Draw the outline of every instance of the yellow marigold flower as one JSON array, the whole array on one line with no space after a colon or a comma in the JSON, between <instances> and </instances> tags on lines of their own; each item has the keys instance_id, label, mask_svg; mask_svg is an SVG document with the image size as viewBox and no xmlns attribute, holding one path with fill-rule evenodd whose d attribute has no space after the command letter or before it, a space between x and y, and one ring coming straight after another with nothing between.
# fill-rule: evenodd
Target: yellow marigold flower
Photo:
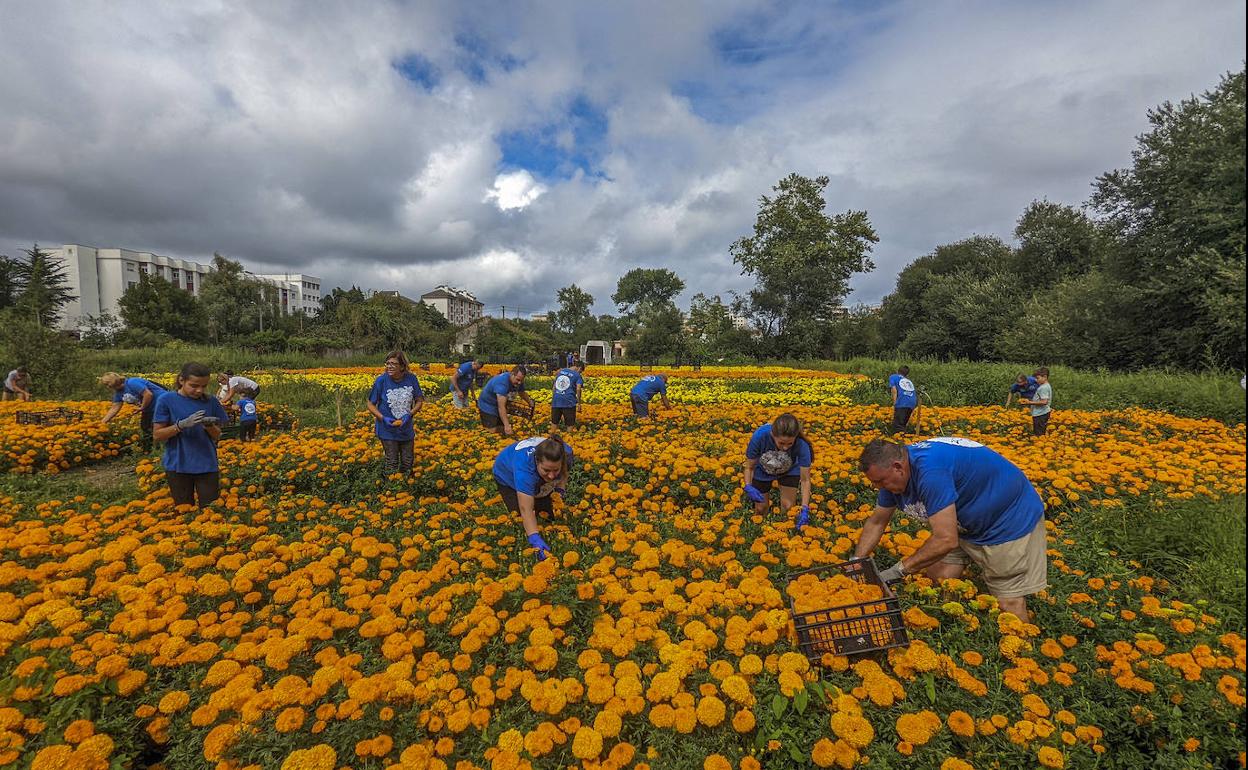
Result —
<instances>
[{"instance_id":1,"label":"yellow marigold flower","mask_svg":"<svg viewBox=\"0 0 1248 770\"><path fill-rule=\"evenodd\" d=\"M946 723L953 734L965 738L974 737L976 730L975 721L966 711L956 710L949 714L946 720Z\"/></svg>"},{"instance_id":2,"label":"yellow marigold flower","mask_svg":"<svg viewBox=\"0 0 1248 770\"><path fill-rule=\"evenodd\" d=\"M830 725L833 732L841 739L854 748L860 750L866 748L875 737L874 729L868 720L857 714L845 712L837 712L831 716Z\"/></svg>"},{"instance_id":3,"label":"yellow marigold flower","mask_svg":"<svg viewBox=\"0 0 1248 770\"><path fill-rule=\"evenodd\" d=\"M759 656L751 653L742 657L738 665L738 669L743 675L752 676L759 674L763 669L763 662Z\"/></svg>"},{"instance_id":4,"label":"yellow marigold flower","mask_svg":"<svg viewBox=\"0 0 1248 770\"><path fill-rule=\"evenodd\" d=\"M1065 760L1061 751L1052 747L1045 746L1039 749L1037 753L1037 758L1039 762L1043 767L1048 768L1060 769L1065 767Z\"/></svg>"},{"instance_id":5,"label":"yellow marigold flower","mask_svg":"<svg viewBox=\"0 0 1248 770\"><path fill-rule=\"evenodd\" d=\"M792 697L805 688L802 678L798 673L790 670L780 671L778 678L778 682L781 692L787 697Z\"/></svg>"},{"instance_id":6,"label":"yellow marigold flower","mask_svg":"<svg viewBox=\"0 0 1248 770\"><path fill-rule=\"evenodd\" d=\"M602 736L594 729L590 727L582 727L576 731L573 739L572 748L573 757L583 760L596 759L601 753L603 746Z\"/></svg>"},{"instance_id":7,"label":"yellow marigold flower","mask_svg":"<svg viewBox=\"0 0 1248 770\"><path fill-rule=\"evenodd\" d=\"M752 711L748 709L743 709L736 712L733 718L732 723L734 730L739 733L746 733L752 731L756 725L756 720Z\"/></svg>"},{"instance_id":8,"label":"yellow marigold flower","mask_svg":"<svg viewBox=\"0 0 1248 770\"><path fill-rule=\"evenodd\" d=\"M697 716L699 722L708 727L714 727L722 723L726 715L726 707L723 701L717 697L712 695L703 698L697 705Z\"/></svg>"},{"instance_id":9,"label":"yellow marigold flower","mask_svg":"<svg viewBox=\"0 0 1248 770\"><path fill-rule=\"evenodd\" d=\"M731 762L725 757L719 754L711 754L704 759L703 770L733 770Z\"/></svg>"},{"instance_id":10,"label":"yellow marigold flower","mask_svg":"<svg viewBox=\"0 0 1248 770\"><path fill-rule=\"evenodd\" d=\"M290 753L282 763L281 770L335 770L337 758L335 750L327 744L320 744L308 749L296 750Z\"/></svg>"},{"instance_id":11,"label":"yellow marigold flower","mask_svg":"<svg viewBox=\"0 0 1248 770\"><path fill-rule=\"evenodd\" d=\"M756 701L756 699L751 690L749 685L744 678L738 675L732 675L725 678L722 682L720 686L725 695L726 695L736 703L747 706L753 706Z\"/></svg>"}]
</instances>

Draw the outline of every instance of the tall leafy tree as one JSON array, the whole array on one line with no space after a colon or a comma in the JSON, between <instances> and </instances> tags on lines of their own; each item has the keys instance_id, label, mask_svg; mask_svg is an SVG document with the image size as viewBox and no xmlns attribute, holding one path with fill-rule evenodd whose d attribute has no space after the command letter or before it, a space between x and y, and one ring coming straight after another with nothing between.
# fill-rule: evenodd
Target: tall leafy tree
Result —
<instances>
[{"instance_id":1,"label":"tall leafy tree","mask_svg":"<svg viewBox=\"0 0 1248 770\"><path fill-rule=\"evenodd\" d=\"M63 306L76 299L69 288L64 266L46 251L39 249L37 242L32 249L23 249L26 259L17 261L14 272L21 289L15 303L20 315L41 328L53 328L60 316Z\"/></svg>"},{"instance_id":2,"label":"tall leafy tree","mask_svg":"<svg viewBox=\"0 0 1248 770\"><path fill-rule=\"evenodd\" d=\"M622 276L617 283L617 290L612 296L612 300L623 314L634 320L641 320L651 312L671 306L674 299L685 287L683 280L671 270L660 268L653 269L643 268L635 268Z\"/></svg>"},{"instance_id":3,"label":"tall leafy tree","mask_svg":"<svg viewBox=\"0 0 1248 770\"><path fill-rule=\"evenodd\" d=\"M821 325L826 322L848 294L850 276L875 268L869 253L878 239L865 211L849 211L832 216L826 215L824 192L830 180L825 176L810 178L794 173L779 181L772 196L762 196L752 236L741 237L729 249L735 263L741 266L743 274L754 277L757 286L749 294L751 311L776 353L791 355L810 354Z\"/></svg>"},{"instance_id":4,"label":"tall leafy tree","mask_svg":"<svg viewBox=\"0 0 1248 770\"><path fill-rule=\"evenodd\" d=\"M683 318L681 312L669 302L648 312L644 324L629 352L630 356L646 361L657 361L663 357L685 357L687 353L683 328Z\"/></svg>"},{"instance_id":5,"label":"tall leafy tree","mask_svg":"<svg viewBox=\"0 0 1248 770\"><path fill-rule=\"evenodd\" d=\"M272 302L265 294L264 285L248 277L240 263L214 253L212 271L204 278L199 295L206 318L209 332L214 342L257 330L261 313L267 311L271 318L274 314L272 309L263 309Z\"/></svg>"},{"instance_id":6,"label":"tall leafy tree","mask_svg":"<svg viewBox=\"0 0 1248 770\"><path fill-rule=\"evenodd\" d=\"M552 327L557 332L578 338L593 320L591 310L595 297L574 284L558 290L557 297L559 308L552 316Z\"/></svg>"},{"instance_id":7,"label":"tall leafy tree","mask_svg":"<svg viewBox=\"0 0 1248 770\"><path fill-rule=\"evenodd\" d=\"M1147 113L1151 129L1138 137L1130 168L1114 170L1099 177L1091 201L1117 239L1105 265L1108 276L1120 285L1115 313L1130 320L1134 333L1114 346L1125 356L1122 364L1139 366L1153 364L1195 367L1208 363L1243 368L1245 355L1245 74L1244 70L1224 76L1215 89L1175 104L1167 102Z\"/></svg>"},{"instance_id":8,"label":"tall leafy tree","mask_svg":"<svg viewBox=\"0 0 1248 770\"><path fill-rule=\"evenodd\" d=\"M21 292L21 285L19 279L20 269L17 261L5 255L0 255L0 310L13 306Z\"/></svg>"},{"instance_id":9,"label":"tall leafy tree","mask_svg":"<svg viewBox=\"0 0 1248 770\"><path fill-rule=\"evenodd\" d=\"M173 338L188 341L201 341L205 336L205 316L202 304L193 294L172 284L162 277L141 273L138 282L127 288L118 302L121 317L128 329L143 329L168 335Z\"/></svg>"},{"instance_id":10,"label":"tall leafy tree","mask_svg":"<svg viewBox=\"0 0 1248 770\"><path fill-rule=\"evenodd\" d=\"M1033 201L1019 218L1014 233L1020 244L1015 254L1015 271L1034 284L1051 285L1067 278L1084 274L1096 266L1102 249L1103 238L1094 222L1082 211L1070 206L1048 201Z\"/></svg>"}]
</instances>

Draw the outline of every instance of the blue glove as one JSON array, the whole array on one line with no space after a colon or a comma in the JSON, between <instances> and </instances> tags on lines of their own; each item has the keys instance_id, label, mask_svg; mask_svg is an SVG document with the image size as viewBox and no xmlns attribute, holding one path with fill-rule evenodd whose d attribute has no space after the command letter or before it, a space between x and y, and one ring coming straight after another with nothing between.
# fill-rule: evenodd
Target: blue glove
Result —
<instances>
[{"instance_id":1,"label":"blue glove","mask_svg":"<svg viewBox=\"0 0 1248 770\"><path fill-rule=\"evenodd\" d=\"M752 485L745 485L743 488L747 496L755 503L763 503L767 501L765 495Z\"/></svg>"},{"instance_id":2,"label":"blue glove","mask_svg":"<svg viewBox=\"0 0 1248 770\"><path fill-rule=\"evenodd\" d=\"M535 533L527 535L527 540L530 545L538 551L538 561L543 561L551 551L550 546L545 542L540 533Z\"/></svg>"},{"instance_id":3,"label":"blue glove","mask_svg":"<svg viewBox=\"0 0 1248 770\"><path fill-rule=\"evenodd\" d=\"M562 499L563 498L566 497L566 490L562 487L556 487L553 491L554 493L558 493Z\"/></svg>"},{"instance_id":4,"label":"blue glove","mask_svg":"<svg viewBox=\"0 0 1248 770\"><path fill-rule=\"evenodd\" d=\"M802 507L795 521L795 530L800 533L802 528L809 523L810 515L810 510L808 505Z\"/></svg>"}]
</instances>

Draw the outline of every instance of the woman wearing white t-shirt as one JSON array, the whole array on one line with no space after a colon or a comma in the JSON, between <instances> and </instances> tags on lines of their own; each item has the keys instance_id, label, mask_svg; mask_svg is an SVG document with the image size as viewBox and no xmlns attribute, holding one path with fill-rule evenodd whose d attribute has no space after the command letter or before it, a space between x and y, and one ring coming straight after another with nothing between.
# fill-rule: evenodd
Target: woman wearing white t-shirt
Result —
<instances>
[{"instance_id":1,"label":"woman wearing white t-shirt","mask_svg":"<svg viewBox=\"0 0 1248 770\"><path fill-rule=\"evenodd\" d=\"M228 371L218 374L217 379L221 387L217 399L224 405L228 404L236 395L248 395L253 399L259 395L260 387L254 380L241 376L235 375L231 372Z\"/></svg>"}]
</instances>

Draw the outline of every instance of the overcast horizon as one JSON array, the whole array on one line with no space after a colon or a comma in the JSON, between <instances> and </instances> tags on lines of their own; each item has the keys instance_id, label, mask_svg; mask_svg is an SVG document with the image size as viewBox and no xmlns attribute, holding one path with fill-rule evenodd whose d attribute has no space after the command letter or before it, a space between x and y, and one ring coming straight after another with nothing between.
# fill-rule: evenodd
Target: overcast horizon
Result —
<instances>
[{"instance_id":1,"label":"overcast horizon","mask_svg":"<svg viewBox=\"0 0 1248 770\"><path fill-rule=\"evenodd\" d=\"M503 304L527 314L554 308L556 289L575 282L596 297L595 312L611 312L616 279L632 267L668 267L684 278L689 296L748 291L752 284L731 261L729 245L752 230L759 198L788 173L830 176L827 211L866 210L879 236L873 272L853 277L849 303L878 304L905 265L940 245L981 233L1011 241L1015 221L1032 199L1082 205L1097 175L1127 165L1150 108L1211 89L1245 62L1244 2L930 3L511 3L199 4L0 2L0 253L72 243L146 251L203 262L219 251L257 273L302 272L322 277L323 285L393 290L415 297L443 282L472 291L494 315Z\"/></svg>"}]
</instances>

